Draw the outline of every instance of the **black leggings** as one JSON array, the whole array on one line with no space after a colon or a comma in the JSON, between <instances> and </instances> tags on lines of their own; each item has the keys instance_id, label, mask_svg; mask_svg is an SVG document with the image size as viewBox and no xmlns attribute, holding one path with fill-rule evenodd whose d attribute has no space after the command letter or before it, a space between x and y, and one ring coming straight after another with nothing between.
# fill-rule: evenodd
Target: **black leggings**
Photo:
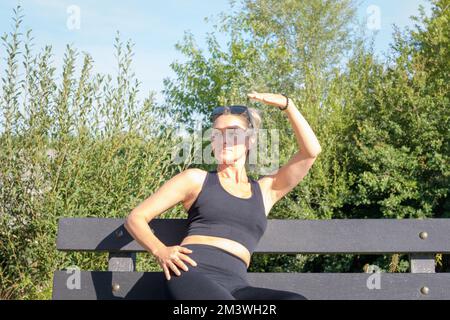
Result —
<instances>
[{"instance_id":1,"label":"black leggings","mask_svg":"<svg viewBox=\"0 0 450 320\"><path fill-rule=\"evenodd\" d=\"M182 246L192 250L192 253L186 254L196 262L198 266L193 266L184 260L183 261L190 270L185 271L179 267L181 275L177 276L169 267L171 279L166 281L167 287L171 298L175 300L286 300L305 300L303 296L294 292L251 286L247 279L247 267L244 261L238 257L220 248L211 245L203 244L187 244Z\"/></svg>"}]
</instances>

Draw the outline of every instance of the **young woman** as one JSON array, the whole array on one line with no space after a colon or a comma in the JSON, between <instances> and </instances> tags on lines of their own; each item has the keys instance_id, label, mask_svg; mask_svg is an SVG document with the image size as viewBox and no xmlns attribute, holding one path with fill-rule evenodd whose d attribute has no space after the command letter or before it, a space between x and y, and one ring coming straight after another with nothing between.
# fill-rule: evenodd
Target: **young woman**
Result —
<instances>
[{"instance_id":1,"label":"young woman","mask_svg":"<svg viewBox=\"0 0 450 320\"><path fill-rule=\"evenodd\" d=\"M247 95L250 99L274 106L285 112L294 130L300 150L283 166L273 173L254 180L247 176L245 166L249 151L255 144L255 134L261 124L261 118L257 110L243 106L228 106L215 108L212 115L212 146L215 157L219 163L216 170L207 172L203 170L194 168L188 169L176 175L165 183L152 195L132 210L126 220L125 227L138 243L154 255L164 271L169 292L173 299L180 300L221 300L252 299L259 300L272 299L276 300L287 299L292 300L303 299L303 296L293 292L251 286L247 279L247 269L250 263L250 258L267 225L267 217L273 205L289 192L305 177L321 150L318 140L312 130L291 99L282 94L260 93L254 92ZM153 218L182 201L188 213L189 228L187 235L178 246L165 246L151 231L148 224Z\"/></svg>"}]
</instances>

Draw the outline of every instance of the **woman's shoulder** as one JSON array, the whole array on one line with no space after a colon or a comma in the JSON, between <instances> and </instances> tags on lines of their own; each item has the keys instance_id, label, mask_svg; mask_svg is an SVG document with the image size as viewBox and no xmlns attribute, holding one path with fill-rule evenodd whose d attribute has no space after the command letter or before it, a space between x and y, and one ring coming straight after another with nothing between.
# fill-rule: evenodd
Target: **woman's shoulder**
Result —
<instances>
[{"instance_id":1,"label":"woman's shoulder","mask_svg":"<svg viewBox=\"0 0 450 320\"><path fill-rule=\"evenodd\" d=\"M201 191L208 173L209 172L198 168L190 168L183 171L189 182L190 187L191 186L189 195L186 201L185 206L186 210L188 211L192 204L198 197Z\"/></svg>"},{"instance_id":2,"label":"woman's shoulder","mask_svg":"<svg viewBox=\"0 0 450 320\"><path fill-rule=\"evenodd\" d=\"M203 185L203 183L208 173L209 172L199 168L189 168L183 171L184 175L189 179L190 183L195 186L199 186Z\"/></svg>"}]
</instances>

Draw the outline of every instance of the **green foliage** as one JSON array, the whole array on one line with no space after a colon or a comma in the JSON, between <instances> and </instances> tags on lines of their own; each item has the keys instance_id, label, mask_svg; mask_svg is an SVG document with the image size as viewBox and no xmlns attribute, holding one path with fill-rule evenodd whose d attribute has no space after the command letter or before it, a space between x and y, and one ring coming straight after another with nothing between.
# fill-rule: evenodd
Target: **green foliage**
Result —
<instances>
[{"instance_id":1,"label":"green foliage","mask_svg":"<svg viewBox=\"0 0 450 320\"><path fill-rule=\"evenodd\" d=\"M58 253L55 248L57 220L60 216L109 217L126 217L130 210L156 190L163 182L182 169L171 163L171 149L179 140L171 130L161 128L152 94L141 103L137 98L139 84L131 70L132 42L122 44L118 33L115 44L118 68L115 84L111 75L92 74L93 61L89 54L83 54L81 70L77 70L78 52L70 46L66 48L60 81L57 81L56 69L52 65L52 48L47 46L37 54L33 54L31 31L27 31L25 41L21 30L21 6L14 10L14 30L9 34L5 34L2 38L6 51L6 65L2 80L2 132L0 142L0 298L50 298L53 271L74 265L86 270L107 270L107 258L105 253ZM177 214L180 208L174 208L166 214Z\"/></svg>"},{"instance_id":2,"label":"green foliage","mask_svg":"<svg viewBox=\"0 0 450 320\"><path fill-rule=\"evenodd\" d=\"M392 60L385 69L379 64L374 63L370 56L362 55L351 66L343 81L354 82L354 78L359 77L359 83L348 91L348 117L352 119L345 133L352 140L342 148L350 155L353 168L351 176L354 181L349 201L352 206L352 216L357 217L421 218L430 217L448 217L449 208L448 189L450 184L449 157L449 127L449 96L450 88L448 82L449 61L427 49L433 44L448 51L449 38L434 35L448 32L448 23L438 23L448 21L449 11L441 11L437 10L445 1L438 3L431 19L422 17L423 26L419 31L406 33L402 35L397 31Z\"/></svg>"},{"instance_id":3,"label":"green foliage","mask_svg":"<svg viewBox=\"0 0 450 320\"><path fill-rule=\"evenodd\" d=\"M115 76L91 73L95 63L89 54L83 53L81 68L77 67L80 60L77 50L67 45L61 75L52 64L52 49L50 45L34 54L32 33L21 31L22 16L20 7L14 10L13 30L2 37L5 56L1 87L2 132L0 138L0 298L51 298L52 271L74 265L86 270L107 270L105 253L62 253L55 250L56 227L59 216L122 217L171 177L190 164L174 166L170 159L172 148L180 141L173 132L183 124L192 132L197 116L202 119L204 129L210 125L206 116L216 104L246 103L246 93L252 90L287 93L292 98L317 135L323 151L304 180L271 209L270 217L284 219L383 218L410 218L449 217L449 115L450 111L449 0L432 1L432 14L428 17L420 7L414 30L396 31L389 56L384 61L377 58L355 23L355 4L351 1L298 1L242 0L234 12L222 14L218 30L227 34L230 40L225 48L220 47L214 33L207 35L207 50L203 53L196 45L193 36L187 32L176 48L187 58L184 64L176 61L170 64L177 76L164 79L166 102L161 105L154 104L152 92L142 103L137 97L140 84L132 71L133 43L122 43L118 33L114 43L119 70ZM386 272L408 272L409 264L407 255L276 255L254 254L249 271L294 272L363 272L368 265L376 265ZM291 126L277 109L256 103L254 107L264 109L264 128L280 130L280 166L298 149ZM144 253L137 256L137 270L161 271L151 255ZM436 255L439 272L448 270L448 255ZM166 217L182 217L186 213L178 206L167 211Z\"/></svg>"}]
</instances>

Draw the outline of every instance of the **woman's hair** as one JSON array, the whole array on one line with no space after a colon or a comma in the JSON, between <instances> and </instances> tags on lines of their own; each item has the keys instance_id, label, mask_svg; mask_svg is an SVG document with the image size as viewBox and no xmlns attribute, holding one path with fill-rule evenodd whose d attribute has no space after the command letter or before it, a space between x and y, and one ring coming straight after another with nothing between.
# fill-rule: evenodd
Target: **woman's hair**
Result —
<instances>
[{"instance_id":1,"label":"woman's hair","mask_svg":"<svg viewBox=\"0 0 450 320\"><path fill-rule=\"evenodd\" d=\"M249 113L254 126L255 131L259 130L262 126L262 112L258 109L247 107ZM241 117L242 118L248 123L248 127L250 127L251 126L245 113L241 114L232 114L232 115ZM226 110L221 114L227 115L232 113L227 110Z\"/></svg>"},{"instance_id":2,"label":"woman's hair","mask_svg":"<svg viewBox=\"0 0 450 320\"><path fill-rule=\"evenodd\" d=\"M262 112L258 109L252 108L248 108L249 113L253 123L255 131L257 132L261 127L262 129Z\"/></svg>"},{"instance_id":3,"label":"woman's hair","mask_svg":"<svg viewBox=\"0 0 450 320\"><path fill-rule=\"evenodd\" d=\"M262 112L258 109L248 107L248 111L250 115L250 117L254 127L253 127L255 134L261 127L262 129ZM232 114L233 116L237 116L242 118L243 120L247 122L249 129L251 126L251 124L248 119L245 113L241 114ZM226 115L231 114L229 111L225 110L223 114L221 115ZM213 122L214 123L215 119Z\"/></svg>"},{"instance_id":4,"label":"woman's hair","mask_svg":"<svg viewBox=\"0 0 450 320\"><path fill-rule=\"evenodd\" d=\"M256 143L259 130L261 129L263 124L262 121L262 111L258 109L252 108L248 108L249 113L253 123L253 131L250 137L254 137ZM249 156L250 150L247 150L246 157L245 165L247 169L247 171L252 171L252 169L256 168L256 167L255 163L250 165L249 160ZM252 148L256 148L257 146L256 144L252 146Z\"/></svg>"}]
</instances>

